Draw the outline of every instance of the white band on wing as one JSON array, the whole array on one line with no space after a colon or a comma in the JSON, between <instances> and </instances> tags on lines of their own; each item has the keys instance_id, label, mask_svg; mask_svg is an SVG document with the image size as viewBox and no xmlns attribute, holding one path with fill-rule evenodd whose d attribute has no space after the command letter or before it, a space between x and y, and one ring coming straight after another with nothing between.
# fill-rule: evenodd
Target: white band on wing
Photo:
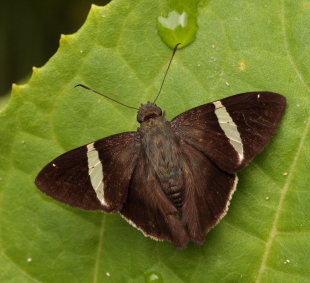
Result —
<instances>
[{"instance_id":1,"label":"white band on wing","mask_svg":"<svg viewBox=\"0 0 310 283\"><path fill-rule=\"evenodd\" d=\"M243 145L240 134L236 125L228 112L221 102L222 101L215 101L213 103L215 107L215 113L217 117L219 124L221 128L224 132L230 143L238 154L239 159L239 163L241 163L244 158Z\"/></svg>"}]
</instances>

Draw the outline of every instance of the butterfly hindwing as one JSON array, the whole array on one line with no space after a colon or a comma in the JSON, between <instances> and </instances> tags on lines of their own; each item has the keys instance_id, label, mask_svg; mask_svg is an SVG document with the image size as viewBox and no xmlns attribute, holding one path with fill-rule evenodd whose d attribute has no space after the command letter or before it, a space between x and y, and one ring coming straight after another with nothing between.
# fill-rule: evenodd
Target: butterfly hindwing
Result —
<instances>
[{"instance_id":1,"label":"butterfly hindwing","mask_svg":"<svg viewBox=\"0 0 310 283\"><path fill-rule=\"evenodd\" d=\"M209 160L205 155L183 141L181 146L184 157L184 163L183 172L184 170L185 193L184 204L182 208L182 222L186 227L192 241L199 244L202 244L206 235L225 215L228 209L229 203L233 193L235 191L238 179L236 175L227 173L220 169Z\"/></svg>"},{"instance_id":2,"label":"butterfly hindwing","mask_svg":"<svg viewBox=\"0 0 310 283\"><path fill-rule=\"evenodd\" d=\"M36 184L42 191L56 199L67 204L89 210L102 210L109 212L120 210L126 200L130 179L136 163L140 148L139 136L137 132L127 132L108 137L70 151L58 157L43 168L36 179Z\"/></svg>"},{"instance_id":3,"label":"butterfly hindwing","mask_svg":"<svg viewBox=\"0 0 310 283\"><path fill-rule=\"evenodd\" d=\"M269 92L250 92L236 95L197 107L183 113L174 118L171 123L176 133L186 142L205 154L223 170L233 173L238 171L245 167L254 156L261 152L274 134L284 113L286 105L286 100L282 95Z\"/></svg>"},{"instance_id":4,"label":"butterfly hindwing","mask_svg":"<svg viewBox=\"0 0 310 283\"><path fill-rule=\"evenodd\" d=\"M146 235L158 240L169 240L179 247L185 247L189 241L189 237L183 224L178 215L178 211L168 199L162 189L159 181L156 176L154 169L145 154L141 153L139 160L138 158L137 166L134 172L128 194L127 201L120 213L132 224Z\"/></svg>"}]
</instances>

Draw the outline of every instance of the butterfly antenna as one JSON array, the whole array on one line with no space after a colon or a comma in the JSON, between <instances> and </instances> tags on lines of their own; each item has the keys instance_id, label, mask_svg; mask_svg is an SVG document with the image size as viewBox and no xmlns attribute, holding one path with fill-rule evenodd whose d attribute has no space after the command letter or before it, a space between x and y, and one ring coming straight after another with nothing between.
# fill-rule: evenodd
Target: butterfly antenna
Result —
<instances>
[{"instance_id":1,"label":"butterfly antenna","mask_svg":"<svg viewBox=\"0 0 310 283\"><path fill-rule=\"evenodd\" d=\"M132 106L130 106L125 104L110 97L95 90L85 85L81 84L77 84L77 85L74 86L77 87L81 87L91 91L104 97L111 100L128 108L135 109L135 110L139 110L140 109Z\"/></svg>"},{"instance_id":2,"label":"butterfly antenna","mask_svg":"<svg viewBox=\"0 0 310 283\"><path fill-rule=\"evenodd\" d=\"M158 93L153 103L155 104L155 103L158 98L160 94L166 78L168 72L171 65L173 59L178 47L181 43L177 43L176 46L175 46L171 57L167 68L162 82Z\"/></svg>"}]
</instances>

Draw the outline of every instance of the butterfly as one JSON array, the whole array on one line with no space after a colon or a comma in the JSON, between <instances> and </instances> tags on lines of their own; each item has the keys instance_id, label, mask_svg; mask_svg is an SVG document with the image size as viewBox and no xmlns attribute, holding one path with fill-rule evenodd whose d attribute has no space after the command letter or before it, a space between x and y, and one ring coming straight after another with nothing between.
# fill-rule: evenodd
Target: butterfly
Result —
<instances>
[{"instance_id":1,"label":"butterfly","mask_svg":"<svg viewBox=\"0 0 310 283\"><path fill-rule=\"evenodd\" d=\"M160 91L154 102L143 103L138 110L137 119L141 126L137 131L116 134L79 147L63 154L46 165L38 175L35 182L40 190L57 200L72 206L88 210L99 210L109 213L117 212L147 236L157 240L167 240L173 243L179 248L185 248L189 242L200 244L204 242L206 234L220 221L227 212L231 198L236 188L238 180L236 173L244 168L257 154L261 152L275 133L283 116L286 106L286 98L280 94L264 91L238 94L193 108L177 116L170 121L166 121L165 114L155 103ZM177 45L172 56L163 81L164 81L178 45ZM98 92L84 85L78 85L96 92Z\"/></svg>"}]
</instances>

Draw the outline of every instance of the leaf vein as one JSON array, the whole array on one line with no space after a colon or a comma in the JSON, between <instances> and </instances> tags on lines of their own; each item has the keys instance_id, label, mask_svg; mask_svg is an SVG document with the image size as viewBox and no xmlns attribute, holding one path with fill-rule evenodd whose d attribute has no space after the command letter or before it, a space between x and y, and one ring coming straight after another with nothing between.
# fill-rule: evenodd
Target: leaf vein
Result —
<instances>
[{"instance_id":1,"label":"leaf vein","mask_svg":"<svg viewBox=\"0 0 310 283\"><path fill-rule=\"evenodd\" d=\"M240 232L251 237L252 238L254 238L261 242L264 242L265 244L265 241L254 234L252 234L244 230L243 230L239 227L231 223L227 222L227 220L225 221L223 221L223 223L231 228Z\"/></svg>"},{"instance_id":2,"label":"leaf vein","mask_svg":"<svg viewBox=\"0 0 310 283\"><path fill-rule=\"evenodd\" d=\"M100 264L100 260L102 255L103 247L103 237L106 220L106 217L105 213L102 217L99 233L99 242L97 250L97 253L95 261L94 273L94 277L93 281L94 283L99 282L99 276Z\"/></svg>"},{"instance_id":3,"label":"leaf vein","mask_svg":"<svg viewBox=\"0 0 310 283\"><path fill-rule=\"evenodd\" d=\"M252 161L251 164L252 166L256 168L259 172L270 180L273 186L274 185L277 189L281 189L280 185L279 185L273 180L271 176L264 171L259 165Z\"/></svg>"}]
</instances>

